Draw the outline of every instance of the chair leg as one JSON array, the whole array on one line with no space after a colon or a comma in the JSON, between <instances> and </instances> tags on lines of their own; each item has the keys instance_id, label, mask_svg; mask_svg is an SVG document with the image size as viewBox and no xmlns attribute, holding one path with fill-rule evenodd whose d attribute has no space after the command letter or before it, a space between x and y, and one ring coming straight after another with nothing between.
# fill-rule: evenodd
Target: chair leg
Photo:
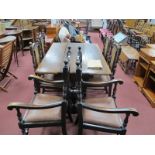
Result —
<instances>
[{"instance_id":1,"label":"chair leg","mask_svg":"<svg viewBox=\"0 0 155 155\"><path fill-rule=\"evenodd\" d=\"M8 75L9 74L15 78L16 79L18 79L14 74L8 71Z\"/></svg>"},{"instance_id":2,"label":"chair leg","mask_svg":"<svg viewBox=\"0 0 155 155\"><path fill-rule=\"evenodd\" d=\"M21 130L23 135L28 135L28 129L22 128Z\"/></svg>"},{"instance_id":3,"label":"chair leg","mask_svg":"<svg viewBox=\"0 0 155 155\"><path fill-rule=\"evenodd\" d=\"M67 135L66 124L63 124L62 127L62 131L63 135Z\"/></svg>"},{"instance_id":4,"label":"chair leg","mask_svg":"<svg viewBox=\"0 0 155 155\"><path fill-rule=\"evenodd\" d=\"M8 92L6 89L0 86L0 89L5 92Z\"/></svg>"},{"instance_id":5,"label":"chair leg","mask_svg":"<svg viewBox=\"0 0 155 155\"><path fill-rule=\"evenodd\" d=\"M68 116L70 121L73 122L73 119L71 115L70 111L68 111Z\"/></svg>"},{"instance_id":6,"label":"chair leg","mask_svg":"<svg viewBox=\"0 0 155 155\"><path fill-rule=\"evenodd\" d=\"M78 130L78 135L82 135L83 133L83 128L81 124L80 123Z\"/></svg>"}]
</instances>

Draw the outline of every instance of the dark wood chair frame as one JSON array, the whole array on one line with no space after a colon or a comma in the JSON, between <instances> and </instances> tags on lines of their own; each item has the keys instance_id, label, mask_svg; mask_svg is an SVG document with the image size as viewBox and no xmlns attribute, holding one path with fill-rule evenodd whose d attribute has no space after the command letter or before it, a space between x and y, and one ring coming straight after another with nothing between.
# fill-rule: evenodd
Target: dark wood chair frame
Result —
<instances>
[{"instance_id":1,"label":"dark wood chair frame","mask_svg":"<svg viewBox=\"0 0 155 155\"><path fill-rule=\"evenodd\" d=\"M65 65L63 69L64 80L63 85L63 94L62 101L58 102L49 102L49 104L44 105L40 105L26 104L19 102L10 103L7 108L9 109L7 110L11 110L15 109L17 111L18 123L20 130L21 128L22 134L28 134L29 127L30 128L46 127L53 126L61 126L62 128L62 132L63 134L67 134L66 127L66 120L67 104L67 99L68 84L69 72L68 63L69 62L65 61ZM33 123L29 122L28 123L24 122L21 110L23 109L30 110L41 110L45 109L56 108L57 107L61 107L61 120L51 121L32 122ZM52 84L52 81L51 82Z\"/></svg>"},{"instance_id":2,"label":"dark wood chair frame","mask_svg":"<svg viewBox=\"0 0 155 155\"><path fill-rule=\"evenodd\" d=\"M14 73L9 72L10 65L12 60L13 50L13 42L10 42L6 44L5 43L4 48L0 48L0 81L4 80L5 77L10 77L1 87L0 85L0 89L5 92L7 92L7 89L4 88L7 86L11 79L10 75L16 79L18 78L13 74ZM9 53L5 53L6 49L7 50L6 48L10 48Z\"/></svg>"},{"instance_id":3,"label":"dark wood chair frame","mask_svg":"<svg viewBox=\"0 0 155 155\"><path fill-rule=\"evenodd\" d=\"M77 65L77 71L76 73L78 82L77 80L78 87L77 85L78 91L77 89L78 103L78 117L76 121L77 123L78 121L78 134L82 134L83 133L83 129L89 129L94 130L111 133L122 134L122 135L126 134L127 129L126 129L128 122L129 117L132 113L133 116L137 116L140 114L133 108L117 108L116 101L115 104L116 108L113 109L109 108L102 108L95 106L89 105L89 103L84 103L82 100L82 88L83 86L92 87L106 87L108 90L108 97L112 97L114 100L115 102L116 97L117 85L119 84L123 84L123 81L121 80L116 80L114 79L108 82L88 82L81 80L82 74L82 70L79 65L78 67ZM123 114L125 115L124 120L122 126L117 128L115 127L111 127L104 125L91 124L91 123L84 122L83 117L83 109L85 109L95 111L100 113L117 114ZM104 103L103 104L104 106Z\"/></svg>"}]
</instances>

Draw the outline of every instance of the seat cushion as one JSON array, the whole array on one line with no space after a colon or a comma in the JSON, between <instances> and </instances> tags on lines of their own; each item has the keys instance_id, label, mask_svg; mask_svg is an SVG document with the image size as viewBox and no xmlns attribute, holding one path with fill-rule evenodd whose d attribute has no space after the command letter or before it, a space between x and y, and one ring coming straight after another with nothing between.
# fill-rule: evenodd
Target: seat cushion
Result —
<instances>
[{"instance_id":1,"label":"seat cushion","mask_svg":"<svg viewBox=\"0 0 155 155\"><path fill-rule=\"evenodd\" d=\"M61 107L57 107L55 108L46 109L40 110L27 110L25 115L23 121L27 123L34 122L51 121L61 120ZM37 94L34 98L31 103L33 105L43 105L53 103L57 101L62 101L62 97L52 95L44 94Z\"/></svg>"},{"instance_id":2,"label":"seat cushion","mask_svg":"<svg viewBox=\"0 0 155 155\"><path fill-rule=\"evenodd\" d=\"M44 76L43 77L48 80L53 80L54 76L53 74L44 74Z\"/></svg>"},{"instance_id":3,"label":"seat cushion","mask_svg":"<svg viewBox=\"0 0 155 155\"><path fill-rule=\"evenodd\" d=\"M103 113L90 110L86 109L83 109L83 120L86 124L87 123L104 126L117 128L122 127L123 124L121 118L119 114ZM109 97L105 97L103 98L94 98L85 100L84 102L89 104L93 106L93 105L98 107L111 108L115 109L116 107L115 103L113 99L114 98Z\"/></svg>"},{"instance_id":4,"label":"seat cushion","mask_svg":"<svg viewBox=\"0 0 155 155\"><path fill-rule=\"evenodd\" d=\"M89 82L106 82L110 81L110 76L106 75L108 76L104 75L96 75L92 76L89 80Z\"/></svg>"}]
</instances>

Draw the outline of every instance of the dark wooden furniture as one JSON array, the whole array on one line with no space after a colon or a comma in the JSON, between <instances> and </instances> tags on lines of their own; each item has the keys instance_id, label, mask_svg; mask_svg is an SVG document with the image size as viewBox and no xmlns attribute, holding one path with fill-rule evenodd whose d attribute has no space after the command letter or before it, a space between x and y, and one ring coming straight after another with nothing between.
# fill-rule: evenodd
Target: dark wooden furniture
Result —
<instances>
[{"instance_id":1,"label":"dark wooden furniture","mask_svg":"<svg viewBox=\"0 0 155 155\"><path fill-rule=\"evenodd\" d=\"M77 85L78 91L77 89L78 103L78 134L82 134L83 133L83 129L88 129L105 132L119 134L126 134L128 121L129 117L132 113L133 116L138 116L139 114L135 109L131 108L117 108L117 105L115 101L116 97L116 92L118 83L119 84L123 84L123 81L114 79L110 81L106 82L89 82L81 80L82 75L81 74L81 70L83 70L79 67L77 67ZM108 96L97 98L88 98L82 99L82 91L81 91L83 86L90 87L106 87L108 90ZM122 115L124 116L122 119Z\"/></svg>"},{"instance_id":2,"label":"dark wooden furniture","mask_svg":"<svg viewBox=\"0 0 155 155\"><path fill-rule=\"evenodd\" d=\"M37 41L39 42L41 50L41 56L42 60L45 55L46 53L46 50L45 52L46 48L45 45L46 47L45 42L45 33L44 32L40 32L38 36Z\"/></svg>"},{"instance_id":3,"label":"dark wooden furniture","mask_svg":"<svg viewBox=\"0 0 155 155\"><path fill-rule=\"evenodd\" d=\"M103 47L103 52L102 52L107 62L109 62L109 60L111 52L112 44L113 44L112 39L107 36L106 35L104 39L106 40L103 40L104 48Z\"/></svg>"},{"instance_id":4,"label":"dark wooden furniture","mask_svg":"<svg viewBox=\"0 0 155 155\"><path fill-rule=\"evenodd\" d=\"M63 84L62 86L63 80L61 79L63 79L62 75L63 74L59 75L59 78L53 74L39 74L39 76L36 75L38 74L31 76L31 79L35 80L34 81L34 83L35 93L39 93L42 92L42 93L46 92L53 91L55 87L55 91L57 89L62 90ZM34 69L35 72L38 66L39 66L42 59L42 54L41 50L42 52L41 46L39 42L33 42L35 43L31 43L30 47L30 51L32 58L33 65ZM51 84L50 81L53 80L58 80L56 81Z\"/></svg>"},{"instance_id":5,"label":"dark wooden furniture","mask_svg":"<svg viewBox=\"0 0 155 155\"><path fill-rule=\"evenodd\" d=\"M30 51L32 58L33 66L34 70L36 70L40 63L42 59L41 50L41 48L39 42L33 42L35 43L30 42Z\"/></svg>"},{"instance_id":6,"label":"dark wooden furniture","mask_svg":"<svg viewBox=\"0 0 155 155\"><path fill-rule=\"evenodd\" d=\"M67 106L67 102L66 97L67 99L67 93L68 73L68 63L65 62L64 69L63 67L64 80L64 84L62 96L58 96L50 94L39 94L39 93L35 95L30 103L28 104L23 103L19 102L14 102L9 104L7 108L9 109L7 110L11 110L15 109L17 111L18 123L20 130L21 128L22 134L28 134L28 132L29 128L48 127L56 126L60 126L62 128L62 132L63 134L67 134L66 127L66 118ZM24 109L26 110L23 117L21 110L22 110Z\"/></svg>"},{"instance_id":7,"label":"dark wooden furniture","mask_svg":"<svg viewBox=\"0 0 155 155\"><path fill-rule=\"evenodd\" d=\"M139 58L139 54L137 50L132 47L128 45L129 46L121 46L121 53L119 59L122 69L126 72L124 73L128 73L130 71L128 70L135 71L136 64Z\"/></svg>"},{"instance_id":8,"label":"dark wooden furniture","mask_svg":"<svg viewBox=\"0 0 155 155\"><path fill-rule=\"evenodd\" d=\"M17 77L13 74L10 72L9 73L9 68L11 63L13 51L13 43L11 42L8 43L1 46L0 44L0 81L3 82L3 79L4 81L7 76L9 78L5 81L4 82L0 87L0 89L6 92L8 91L5 88L10 81L11 80L10 76L12 76L17 79Z\"/></svg>"},{"instance_id":9,"label":"dark wooden furniture","mask_svg":"<svg viewBox=\"0 0 155 155\"><path fill-rule=\"evenodd\" d=\"M76 59L79 48L80 46L82 53L82 73L86 75L86 74L93 75L110 75L111 73L111 72L103 56L102 57L102 53L97 45L93 44L77 43L53 43L51 47L43 59L41 63L38 67L36 71L37 74L55 74L62 73L63 64L64 56L68 50L68 47L70 47L71 54L70 63L70 72L71 74L75 74L76 72ZM102 65L102 69L88 68L88 61L90 61L91 60L100 60Z\"/></svg>"}]
</instances>

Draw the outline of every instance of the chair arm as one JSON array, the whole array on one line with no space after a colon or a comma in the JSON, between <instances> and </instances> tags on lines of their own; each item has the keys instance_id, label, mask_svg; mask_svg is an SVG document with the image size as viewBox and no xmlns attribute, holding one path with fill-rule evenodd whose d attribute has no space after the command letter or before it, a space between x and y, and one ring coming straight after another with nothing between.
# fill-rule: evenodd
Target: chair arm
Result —
<instances>
[{"instance_id":1,"label":"chair arm","mask_svg":"<svg viewBox=\"0 0 155 155\"><path fill-rule=\"evenodd\" d=\"M83 81L82 79L82 84L87 86L90 87L101 87L106 86L110 84L117 84L117 83L121 85L122 83L123 85L123 81L119 79L114 79L112 80L111 80L107 82L95 82Z\"/></svg>"},{"instance_id":2,"label":"chair arm","mask_svg":"<svg viewBox=\"0 0 155 155\"><path fill-rule=\"evenodd\" d=\"M57 107L62 105L63 101L59 101L61 102L53 102L52 104L52 102L42 105L36 105L28 104L21 102L14 102L10 103L7 107L8 110L13 110L14 108L17 109L47 109Z\"/></svg>"},{"instance_id":3,"label":"chair arm","mask_svg":"<svg viewBox=\"0 0 155 155\"><path fill-rule=\"evenodd\" d=\"M82 106L84 108L98 112L111 113L119 113L132 114L133 116L137 116L140 114L135 110L137 109L131 108L107 108L101 107L93 106L89 104L84 103L80 103Z\"/></svg>"},{"instance_id":4,"label":"chair arm","mask_svg":"<svg viewBox=\"0 0 155 155\"><path fill-rule=\"evenodd\" d=\"M61 84L62 83L63 85L64 80L48 80L39 76L35 75L29 75L28 79L31 80L38 80L39 81L48 83L53 84Z\"/></svg>"}]
</instances>

